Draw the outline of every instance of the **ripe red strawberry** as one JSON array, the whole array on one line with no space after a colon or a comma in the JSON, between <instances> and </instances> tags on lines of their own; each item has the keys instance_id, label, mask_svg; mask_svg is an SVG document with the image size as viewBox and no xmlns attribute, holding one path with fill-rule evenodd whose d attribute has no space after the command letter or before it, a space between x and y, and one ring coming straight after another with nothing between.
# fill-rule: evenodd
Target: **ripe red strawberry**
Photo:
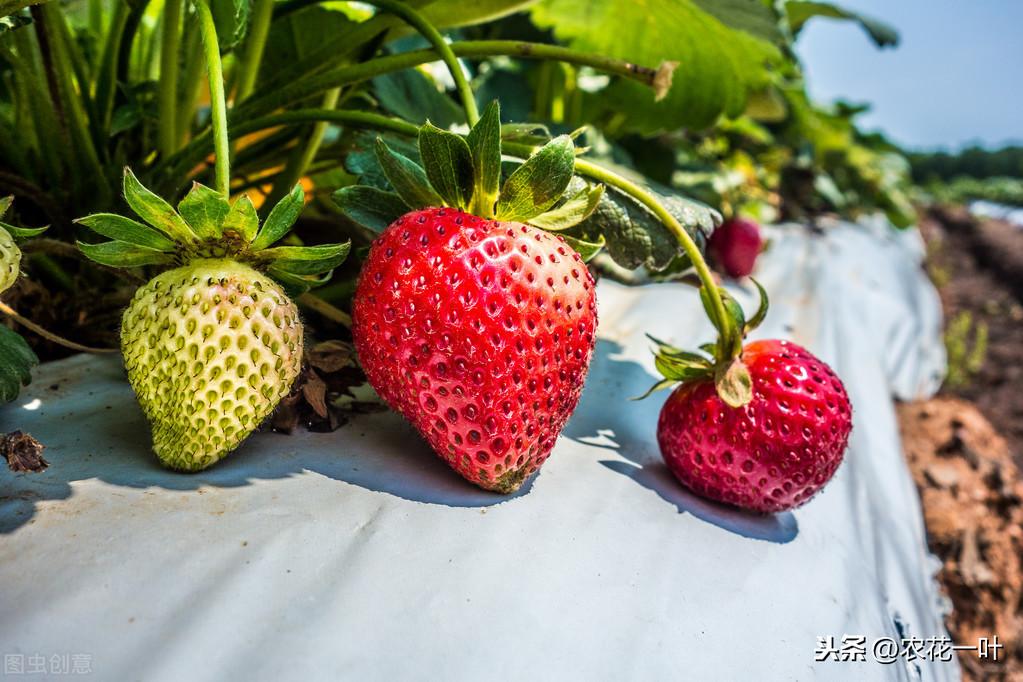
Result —
<instances>
[{"instance_id":1,"label":"ripe red strawberry","mask_svg":"<svg viewBox=\"0 0 1023 682\"><path fill-rule=\"evenodd\" d=\"M741 361L748 369L752 384L752 399L742 407L732 407L721 400L711 379L684 383L674 390L662 408L658 426L658 440L665 462L680 481L699 495L762 513L779 512L805 504L829 481L841 462L852 426L850 402L842 383L827 365L799 345L786 341L768 340L749 343L742 350Z\"/></svg>"},{"instance_id":2,"label":"ripe red strawberry","mask_svg":"<svg viewBox=\"0 0 1023 682\"><path fill-rule=\"evenodd\" d=\"M713 257L726 274L735 279L750 275L753 271L756 259L761 250L763 243L758 224L745 218L734 218L725 222L712 233L708 245L708 249Z\"/></svg>"},{"instance_id":3,"label":"ripe red strawberry","mask_svg":"<svg viewBox=\"0 0 1023 682\"><path fill-rule=\"evenodd\" d=\"M403 215L376 239L363 266L353 303L353 333L359 358L371 384L386 401L414 424L436 452L464 477L482 487L504 493L512 492L544 462L579 398L594 345L597 318L593 280L579 255L557 236L520 223L483 219L453 208L428 208Z\"/></svg>"}]
</instances>

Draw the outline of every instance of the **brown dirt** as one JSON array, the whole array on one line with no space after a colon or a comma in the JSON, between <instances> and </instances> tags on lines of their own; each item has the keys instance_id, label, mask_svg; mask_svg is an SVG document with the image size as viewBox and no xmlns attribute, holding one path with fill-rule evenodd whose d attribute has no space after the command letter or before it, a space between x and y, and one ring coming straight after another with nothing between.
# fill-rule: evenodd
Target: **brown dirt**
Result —
<instances>
[{"instance_id":1,"label":"brown dirt","mask_svg":"<svg viewBox=\"0 0 1023 682\"><path fill-rule=\"evenodd\" d=\"M946 321L966 311L989 328L988 354L976 373L965 384L944 387L938 398L899 406L899 419L906 456L921 495L931 550L943 561L940 580L954 607L946 623L956 643L973 644L981 637L997 635L1006 648L999 653L999 662L980 661L974 651L959 652L965 680L1023 681L1023 481L1018 470L1023 458L1023 307L1023 231L999 221L977 221L962 209L933 210L921 223L921 231L928 245L928 269L940 292Z\"/></svg>"}]
</instances>

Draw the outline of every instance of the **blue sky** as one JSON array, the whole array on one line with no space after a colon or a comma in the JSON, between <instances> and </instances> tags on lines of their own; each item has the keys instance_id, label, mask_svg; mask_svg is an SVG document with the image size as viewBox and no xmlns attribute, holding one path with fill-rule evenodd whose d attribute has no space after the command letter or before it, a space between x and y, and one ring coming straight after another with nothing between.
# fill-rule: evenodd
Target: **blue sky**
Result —
<instances>
[{"instance_id":1,"label":"blue sky","mask_svg":"<svg viewBox=\"0 0 1023 682\"><path fill-rule=\"evenodd\" d=\"M856 24L815 18L800 36L798 50L804 62L811 95L820 102L838 98L873 104L873 110L858 119L866 129L881 129L897 142L910 148L958 148L974 142L995 148L1009 142L1023 143L1023 0L836 0L836 4L887 21L899 30L902 40L897 49L877 50Z\"/></svg>"}]
</instances>

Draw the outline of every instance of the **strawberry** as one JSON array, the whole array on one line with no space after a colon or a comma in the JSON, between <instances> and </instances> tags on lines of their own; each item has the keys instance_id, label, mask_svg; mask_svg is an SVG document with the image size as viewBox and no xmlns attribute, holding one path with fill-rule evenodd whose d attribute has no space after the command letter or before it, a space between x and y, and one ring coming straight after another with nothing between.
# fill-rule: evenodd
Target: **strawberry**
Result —
<instances>
[{"instance_id":1,"label":"strawberry","mask_svg":"<svg viewBox=\"0 0 1023 682\"><path fill-rule=\"evenodd\" d=\"M708 249L711 255L728 276L735 278L745 277L751 274L754 268L756 259L762 249L763 243L759 226L751 220L736 217L726 221L712 233L708 245Z\"/></svg>"},{"instance_id":2,"label":"strawberry","mask_svg":"<svg viewBox=\"0 0 1023 682\"><path fill-rule=\"evenodd\" d=\"M580 256L560 238L521 223L486 220L452 208L431 208L402 215L375 240L359 279L353 306L353 332L360 361L373 388L420 431L436 452L464 477L483 488L510 494L548 458L557 437L577 403L594 346L597 317L593 280Z\"/></svg>"},{"instance_id":3,"label":"strawberry","mask_svg":"<svg viewBox=\"0 0 1023 682\"><path fill-rule=\"evenodd\" d=\"M335 267L347 256L348 244L307 247L271 247L290 230L305 201L299 185L274 208L261 227L252 203L244 195L232 203L223 195L197 183L176 210L143 186L128 169L124 179L125 200L149 226L115 214L95 214L76 221L113 240L98 244L78 243L82 251L93 260L109 266L176 265L139 288L122 319L121 345L128 377L143 410L153 426L153 449L163 464L176 470L195 471L209 467L238 446L272 411L300 374L304 332L296 307L278 281L295 292L322 281L314 276Z\"/></svg>"},{"instance_id":4,"label":"strawberry","mask_svg":"<svg viewBox=\"0 0 1023 682\"><path fill-rule=\"evenodd\" d=\"M500 113L495 101L465 138L424 124L418 139L423 167L377 140L378 165L396 193L360 186L342 188L334 197L346 214L365 223L382 212L382 205L397 208L395 220L374 240L359 278L352 308L354 344L371 386L395 409L407 418L447 463L469 481L495 492L512 493L547 459L560 432L578 402L594 346L597 319L593 278L576 249L585 243L539 229L558 230L577 224L592 212L604 189L586 187L554 209L573 176L574 152L570 137L560 136L540 148L501 183Z\"/></svg>"},{"instance_id":5,"label":"strawberry","mask_svg":"<svg viewBox=\"0 0 1023 682\"><path fill-rule=\"evenodd\" d=\"M850 401L842 383L830 367L803 348L789 341L765 340L742 345L744 336L763 321L769 308L765 291L752 279L760 294L760 308L748 322L740 306L722 289L716 290L723 306L718 310L705 284L700 293L708 315L719 331L718 342L701 346L700 353L681 350L657 340L656 366L664 377L649 392L678 384L662 407L656 433L663 458L679 481L697 494L759 513L781 512L806 503L829 481L841 462L852 426Z\"/></svg>"},{"instance_id":6,"label":"strawberry","mask_svg":"<svg viewBox=\"0 0 1023 682\"><path fill-rule=\"evenodd\" d=\"M743 348L741 359L749 371L752 382L752 401L737 409L722 401L711 379L683 384L674 390L661 410L656 436L665 461L678 480L699 495L758 512L767 513L788 510L806 503L828 482L842 461L852 424L849 399L840 380L828 366L799 345L786 341L768 340L749 343Z\"/></svg>"},{"instance_id":7,"label":"strawberry","mask_svg":"<svg viewBox=\"0 0 1023 682\"><path fill-rule=\"evenodd\" d=\"M15 240L34 236L39 234L48 228L21 228L0 222L0 294L10 288L16 281L20 273L21 252ZM13 201L13 197L8 196L0 198L0 218L3 218Z\"/></svg>"}]
</instances>

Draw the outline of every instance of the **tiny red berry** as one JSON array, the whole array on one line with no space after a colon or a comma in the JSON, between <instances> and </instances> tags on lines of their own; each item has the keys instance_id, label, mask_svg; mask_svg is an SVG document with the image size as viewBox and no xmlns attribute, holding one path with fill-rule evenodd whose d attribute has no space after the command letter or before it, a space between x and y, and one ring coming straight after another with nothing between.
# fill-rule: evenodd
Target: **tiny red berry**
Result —
<instances>
[{"instance_id":1,"label":"tiny red berry","mask_svg":"<svg viewBox=\"0 0 1023 682\"><path fill-rule=\"evenodd\" d=\"M803 348L788 341L768 340L747 343L741 357L752 378L753 400L741 408L731 408L718 395L712 380L682 384L671 394L661 410L657 438L666 464L683 484L701 496L757 512L770 513L792 509L808 502L831 478L843 459L852 425L850 401L842 383L830 367Z\"/></svg>"},{"instance_id":2,"label":"tiny red berry","mask_svg":"<svg viewBox=\"0 0 1023 682\"><path fill-rule=\"evenodd\" d=\"M708 244L708 250L714 259L727 275L733 278L740 278L750 275L753 271L757 257L761 250L763 242L759 226L753 221L743 218L734 218L725 222L713 232Z\"/></svg>"}]
</instances>

